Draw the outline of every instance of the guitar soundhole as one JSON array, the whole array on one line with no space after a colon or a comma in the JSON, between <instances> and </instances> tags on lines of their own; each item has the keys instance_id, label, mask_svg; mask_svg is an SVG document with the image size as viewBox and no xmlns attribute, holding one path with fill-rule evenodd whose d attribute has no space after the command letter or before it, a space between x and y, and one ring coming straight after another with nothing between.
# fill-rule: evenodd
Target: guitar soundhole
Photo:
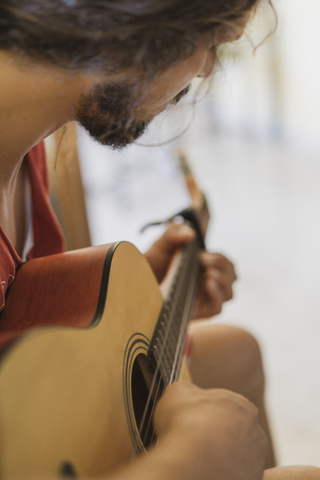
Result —
<instances>
[{"instance_id":1,"label":"guitar soundhole","mask_svg":"<svg viewBox=\"0 0 320 480\"><path fill-rule=\"evenodd\" d=\"M155 375L150 361L147 356L143 354L139 354L134 361L131 384L133 406L136 423L142 443L147 450L156 440L152 421L155 405L162 394L164 389L164 384L159 374Z\"/></svg>"}]
</instances>

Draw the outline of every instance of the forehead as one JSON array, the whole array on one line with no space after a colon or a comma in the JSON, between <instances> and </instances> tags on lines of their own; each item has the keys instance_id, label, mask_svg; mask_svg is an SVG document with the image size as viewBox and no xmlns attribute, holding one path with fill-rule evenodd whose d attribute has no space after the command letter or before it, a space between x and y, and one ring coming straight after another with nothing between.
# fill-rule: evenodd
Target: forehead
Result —
<instances>
[{"instance_id":1,"label":"forehead","mask_svg":"<svg viewBox=\"0 0 320 480\"><path fill-rule=\"evenodd\" d=\"M206 60L210 46L210 42L202 43L195 49L194 53L187 58L176 62L165 70L153 75L150 81L141 71L135 67L119 74L109 75L111 74L98 73L94 74L84 73L82 75L85 88L89 91L98 84L104 84L109 83L126 85L138 93L142 93L147 91L153 92L156 88L161 96L166 95L166 90L177 87L179 91L186 87L201 70Z\"/></svg>"}]
</instances>

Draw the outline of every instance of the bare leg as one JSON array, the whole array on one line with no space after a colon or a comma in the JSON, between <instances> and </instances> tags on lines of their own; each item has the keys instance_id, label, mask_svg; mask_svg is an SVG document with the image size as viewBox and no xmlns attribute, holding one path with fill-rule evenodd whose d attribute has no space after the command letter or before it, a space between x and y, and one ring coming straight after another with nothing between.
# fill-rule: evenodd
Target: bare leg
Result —
<instances>
[{"instance_id":1,"label":"bare leg","mask_svg":"<svg viewBox=\"0 0 320 480\"><path fill-rule=\"evenodd\" d=\"M320 480L320 469L315 467L303 466L294 466L290 467L285 467L273 468L265 471L264 475L263 480Z\"/></svg>"},{"instance_id":2,"label":"bare leg","mask_svg":"<svg viewBox=\"0 0 320 480\"><path fill-rule=\"evenodd\" d=\"M260 422L269 439L270 445L264 468L271 468L275 466L275 461L269 427L264 404L264 392L265 382L261 355L259 346L254 337L247 332L239 328L208 323L193 323L191 327L193 338L192 356L190 366L190 372L194 383L203 388L224 388L243 395L256 405L259 410Z\"/></svg>"}]
</instances>

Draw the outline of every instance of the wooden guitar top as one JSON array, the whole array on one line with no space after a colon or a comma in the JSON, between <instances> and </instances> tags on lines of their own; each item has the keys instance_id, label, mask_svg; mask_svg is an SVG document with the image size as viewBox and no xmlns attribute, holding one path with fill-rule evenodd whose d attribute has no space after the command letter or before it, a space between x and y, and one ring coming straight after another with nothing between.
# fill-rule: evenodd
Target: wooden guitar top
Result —
<instances>
[{"instance_id":1,"label":"wooden guitar top","mask_svg":"<svg viewBox=\"0 0 320 480\"><path fill-rule=\"evenodd\" d=\"M144 256L131 244L125 242L109 247L95 247L27 262L14 282L1 323L2 342L11 338L17 339L3 350L0 366L1 471L5 478L21 475L66 474L70 476L97 476L108 474L132 459L139 448L131 398L131 379L134 362L138 354L145 355L163 303L157 282ZM28 330L17 338L21 321ZM42 324L58 326L38 327Z\"/></svg>"}]
</instances>

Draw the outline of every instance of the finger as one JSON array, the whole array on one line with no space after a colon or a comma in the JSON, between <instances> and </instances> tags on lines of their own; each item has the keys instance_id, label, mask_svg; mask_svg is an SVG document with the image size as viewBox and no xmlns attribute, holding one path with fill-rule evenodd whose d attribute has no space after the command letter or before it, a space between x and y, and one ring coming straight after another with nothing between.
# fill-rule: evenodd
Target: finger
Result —
<instances>
[{"instance_id":1,"label":"finger","mask_svg":"<svg viewBox=\"0 0 320 480\"><path fill-rule=\"evenodd\" d=\"M199 305L197 304L193 313L193 317L195 320L198 319L203 319L210 318L221 313L222 307L222 303L217 302L215 303L210 302L212 303L205 305Z\"/></svg>"},{"instance_id":2,"label":"finger","mask_svg":"<svg viewBox=\"0 0 320 480\"><path fill-rule=\"evenodd\" d=\"M218 269L225 273L229 275L233 282L237 278L233 264L227 258L220 254L203 251L200 255L200 262L202 266L206 269L211 268Z\"/></svg>"},{"instance_id":3,"label":"finger","mask_svg":"<svg viewBox=\"0 0 320 480\"><path fill-rule=\"evenodd\" d=\"M190 241L195 237L195 233L192 228L185 224L180 225L172 223L165 232L151 247L145 254L145 256L150 264L157 278L158 282L162 281L172 258L172 256L177 248Z\"/></svg>"},{"instance_id":4,"label":"finger","mask_svg":"<svg viewBox=\"0 0 320 480\"><path fill-rule=\"evenodd\" d=\"M204 288L206 293L210 299L211 303L219 305L219 307L221 307L225 300L225 295L226 295L223 289L214 278L209 278L204 280Z\"/></svg>"},{"instance_id":5,"label":"finger","mask_svg":"<svg viewBox=\"0 0 320 480\"><path fill-rule=\"evenodd\" d=\"M204 282L211 281L211 280L216 283L218 287L221 291L223 295L225 301L232 299L233 295L232 286L233 281L230 277L230 276L216 269L211 269L207 271L206 270L204 277Z\"/></svg>"},{"instance_id":6,"label":"finger","mask_svg":"<svg viewBox=\"0 0 320 480\"><path fill-rule=\"evenodd\" d=\"M210 303L199 305L197 304L195 309L194 312L194 319L203 319L212 317L221 313L223 303L219 301L218 297L215 301L210 300Z\"/></svg>"},{"instance_id":7,"label":"finger","mask_svg":"<svg viewBox=\"0 0 320 480\"><path fill-rule=\"evenodd\" d=\"M223 255L218 253L214 253L206 251L202 251L200 254L200 262L205 266L212 266L217 268L230 270L234 270L234 266L232 262L227 258Z\"/></svg>"},{"instance_id":8,"label":"finger","mask_svg":"<svg viewBox=\"0 0 320 480\"><path fill-rule=\"evenodd\" d=\"M202 317L207 317L215 315L221 312L222 306L224 302L224 295L217 282L212 279L208 279L203 285L202 294L199 296L197 304L197 310L198 314Z\"/></svg>"},{"instance_id":9,"label":"finger","mask_svg":"<svg viewBox=\"0 0 320 480\"><path fill-rule=\"evenodd\" d=\"M163 236L165 242L169 243L175 246L183 244L188 242L194 239L196 234L194 230L190 226L186 224L181 224L171 223Z\"/></svg>"},{"instance_id":10,"label":"finger","mask_svg":"<svg viewBox=\"0 0 320 480\"><path fill-rule=\"evenodd\" d=\"M223 279L229 282L231 286L235 280L235 276L234 272L222 270L214 267L207 267L203 272L203 276L204 278L211 277L218 279L216 280Z\"/></svg>"},{"instance_id":11,"label":"finger","mask_svg":"<svg viewBox=\"0 0 320 480\"><path fill-rule=\"evenodd\" d=\"M195 233L192 228L185 224L180 225L172 223L165 232L154 244L151 248L162 251L166 253L170 253L174 251L178 247L190 241L195 237Z\"/></svg>"}]
</instances>

